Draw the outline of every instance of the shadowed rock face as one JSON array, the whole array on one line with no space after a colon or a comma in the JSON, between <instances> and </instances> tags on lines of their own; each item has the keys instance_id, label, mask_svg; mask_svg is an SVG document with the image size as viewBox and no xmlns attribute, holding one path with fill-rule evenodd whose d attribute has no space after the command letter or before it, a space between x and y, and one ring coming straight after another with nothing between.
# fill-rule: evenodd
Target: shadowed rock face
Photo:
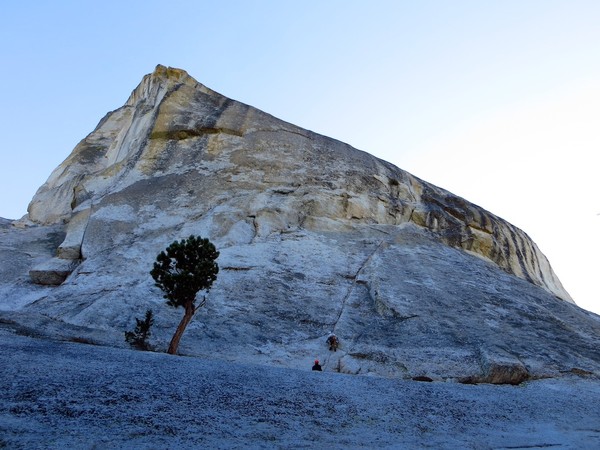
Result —
<instances>
[{"instance_id":1,"label":"shadowed rock face","mask_svg":"<svg viewBox=\"0 0 600 450\"><path fill-rule=\"evenodd\" d=\"M151 306L157 313L155 337L159 344L168 338L180 313L166 309L148 274L155 256L172 241L195 233L211 239L220 251L220 273L207 304L184 335L181 351L192 354L218 354L225 358L304 368L317 355L324 361L326 370L412 377L423 376L471 381L514 382L584 366L582 370L598 370L600 355L593 344L600 331L599 318L576 307L540 251L524 232L473 204L366 153L342 143L283 122L259 110L227 98L199 84L184 71L158 66L132 93L125 106L108 114L39 189L29 206L29 218L40 229L62 229L66 238L44 258L27 262L33 281L60 286L53 288L32 286L20 271L8 280L3 292L32 298L22 311L42 313L74 325L103 329L117 342L133 320ZM341 338L341 350L329 355L324 342L330 330ZM49 275L64 267L74 272L62 283ZM30 230L7 229L3 236L7 243Z\"/></svg>"}]
</instances>

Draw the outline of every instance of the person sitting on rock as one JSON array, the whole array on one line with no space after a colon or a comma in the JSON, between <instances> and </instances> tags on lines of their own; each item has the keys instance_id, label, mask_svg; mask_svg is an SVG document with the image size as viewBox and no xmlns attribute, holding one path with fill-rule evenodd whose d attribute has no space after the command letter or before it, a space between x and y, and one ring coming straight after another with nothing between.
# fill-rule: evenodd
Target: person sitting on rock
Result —
<instances>
[{"instance_id":1,"label":"person sitting on rock","mask_svg":"<svg viewBox=\"0 0 600 450\"><path fill-rule=\"evenodd\" d=\"M337 349L339 345L339 341L336 335L332 333L330 333L330 334L326 341L329 346L329 350L332 351L337 351Z\"/></svg>"},{"instance_id":2,"label":"person sitting on rock","mask_svg":"<svg viewBox=\"0 0 600 450\"><path fill-rule=\"evenodd\" d=\"M320 364L319 365L319 360L315 360L312 369L314 371L322 371L322 368Z\"/></svg>"}]
</instances>

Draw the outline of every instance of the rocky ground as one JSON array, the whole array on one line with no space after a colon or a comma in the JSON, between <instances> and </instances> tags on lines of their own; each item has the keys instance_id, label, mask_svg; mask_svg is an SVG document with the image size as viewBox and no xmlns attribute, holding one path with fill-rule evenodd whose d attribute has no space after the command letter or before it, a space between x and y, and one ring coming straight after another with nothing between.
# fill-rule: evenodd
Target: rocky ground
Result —
<instances>
[{"instance_id":1,"label":"rocky ground","mask_svg":"<svg viewBox=\"0 0 600 450\"><path fill-rule=\"evenodd\" d=\"M539 448L591 449L600 447L600 383L599 379L574 376L528 382L517 386L471 385L437 382L431 383L333 373L238 364L219 361L39 339L17 335L5 324L0 331L2 364L0 368L0 448L49 448L317 448L470 448L474 449Z\"/></svg>"}]
</instances>

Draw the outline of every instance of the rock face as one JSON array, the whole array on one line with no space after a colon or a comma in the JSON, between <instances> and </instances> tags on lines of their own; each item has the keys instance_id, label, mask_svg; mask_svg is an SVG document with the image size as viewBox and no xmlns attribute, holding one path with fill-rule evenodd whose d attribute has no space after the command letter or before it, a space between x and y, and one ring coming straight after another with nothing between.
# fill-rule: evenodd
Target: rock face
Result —
<instances>
[{"instance_id":1,"label":"rock face","mask_svg":"<svg viewBox=\"0 0 600 450\"><path fill-rule=\"evenodd\" d=\"M325 363L325 370L408 377L516 383L531 376L546 376L577 368L599 374L600 354L594 343L600 334L600 318L576 307L538 248L524 232L477 206L348 145L283 122L259 110L227 98L198 83L184 71L158 66L133 92L124 106L108 114L39 189L29 206L28 223L2 225L2 244L18 262L19 270L3 268L0 309L18 310L29 319L40 313L70 325L105 331L108 340L121 345L123 331L150 306L156 311L155 344L161 347L174 329L181 312L167 309L148 274L156 255L174 240L196 234L210 238L220 251L220 273L205 308L199 311L183 338L181 352L292 367L305 367L317 356ZM38 236L35 258L12 243L26 241L36 233L64 237L54 248ZM341 349L330 354L324 342L330 330L341 338ZM61 284L56 287L35 286L26 276L28 270L34 283Z\"/></svg>"}]
</instances>

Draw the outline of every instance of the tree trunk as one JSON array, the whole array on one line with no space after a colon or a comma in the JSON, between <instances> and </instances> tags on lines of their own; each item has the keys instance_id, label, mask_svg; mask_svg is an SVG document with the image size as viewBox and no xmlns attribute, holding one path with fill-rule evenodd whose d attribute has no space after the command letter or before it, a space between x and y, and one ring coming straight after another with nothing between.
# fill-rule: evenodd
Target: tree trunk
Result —
<instances>
[{"instance_id":1,"label":"tree trunk","mask_svg":"<svg viewBox=\"0 0 600 450\"><path fill-rule=\"evenodd\" d=\"M190 301L186 303L184 316L179 324L171 341L167 353L169 354L176 355L180 340L187 326L191 320L195 312L194 304Z\"/></svg>"}]
</instances>

